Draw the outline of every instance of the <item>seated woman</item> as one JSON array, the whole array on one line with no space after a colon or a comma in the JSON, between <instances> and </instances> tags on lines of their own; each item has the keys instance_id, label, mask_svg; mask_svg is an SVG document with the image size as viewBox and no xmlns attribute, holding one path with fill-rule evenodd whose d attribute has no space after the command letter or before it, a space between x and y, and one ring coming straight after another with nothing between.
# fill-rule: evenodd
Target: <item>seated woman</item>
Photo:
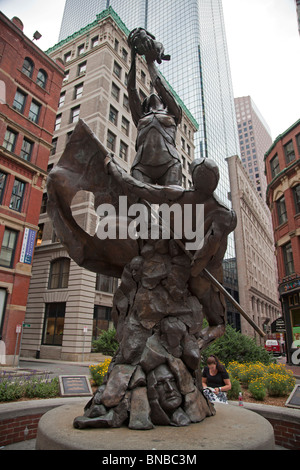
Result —
<instances>
[{"instance_id":1,"label":"seated woman","mask_svg":"<svg viewBox=\"0 0 300 470\"><path fill-rule=\"evenodd\" d=\"M204 369L202 373L202 377L203 393L210 401L215 402L227 403L227 396L226 392L231 389L231 384L228 373L225 368L220 362L218 358L214 355L210 355L207 360L207 365Z\"/></svg>"}]
</instances>

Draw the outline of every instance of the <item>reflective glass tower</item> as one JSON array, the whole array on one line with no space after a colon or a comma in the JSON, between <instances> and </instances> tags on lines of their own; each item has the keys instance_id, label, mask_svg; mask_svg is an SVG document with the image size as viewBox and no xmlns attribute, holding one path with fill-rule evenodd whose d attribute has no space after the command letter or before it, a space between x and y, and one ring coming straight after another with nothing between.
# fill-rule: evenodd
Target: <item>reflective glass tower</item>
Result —
<instances>
[{"instance_id":1,"label":"reflective glass tower","mask_svg":"<svg viewBox=\"0 0 300 470\"><path fill-rule=\"evenodd\" d=\"M230 68L228 56L222 5L222 0L129 0L90 0L86 3L79 0L66 0L59 40L64 39L96 19L97 14L111 6L130 30L139 26L147 28L165 46L165 53L171 55L171 61L159 65L160 70L198 122L200 130L195 134L196 157L205 156L215 160L220 169L220 181L216 193L226 205L231 205L229 198L230 184L226 158L239 153L239 146ZM228 260L227 264L228 282L237 278L232 268L235 264L234 238L232 234L229 240L226 256Z\"/></svg>"}]
</instances>

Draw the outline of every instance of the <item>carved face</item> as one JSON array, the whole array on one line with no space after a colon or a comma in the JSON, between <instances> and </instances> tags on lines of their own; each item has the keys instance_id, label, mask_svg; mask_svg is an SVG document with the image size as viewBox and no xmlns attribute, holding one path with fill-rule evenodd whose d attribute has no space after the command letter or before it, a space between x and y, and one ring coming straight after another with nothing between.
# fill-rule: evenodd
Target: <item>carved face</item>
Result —
<instances>
[{"instance_id":1,"label":"carved face","mask_svg":"<svg viewBox=\"0 0 300 470\"><path fill-rule=\"evenodd\" d=\"M141 278L142 274L143 262L143 258L139 257L134 257L136 258L133 258L130 264L130 267L133 279L137 282L139 282Z\"/></svg>"},{"instance_id":2,"label":"carved face","mask_svg":"<svg viewBox=\"0 0 300 470\"><path fill-rule=\"evenodd\" d=\"M159 402L162 409L168 412L173 411L180 406L182 399L181 395L177 387L175 379L173 375L167 366L161 365L155 369L155 377L157 382L155 386L155 389L157 393Z\"/></svg>"}]
</instances>

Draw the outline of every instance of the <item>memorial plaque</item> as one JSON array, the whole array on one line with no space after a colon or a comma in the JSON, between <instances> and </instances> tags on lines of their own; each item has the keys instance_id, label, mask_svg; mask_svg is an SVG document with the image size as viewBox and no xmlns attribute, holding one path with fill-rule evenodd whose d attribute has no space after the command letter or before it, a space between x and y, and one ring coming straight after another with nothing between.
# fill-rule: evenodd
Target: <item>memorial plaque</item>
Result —
<instances>
[{"instance_id":1,"label":"memorial plaque","mask_svg":"<svg viewBox=\"0 0 300 470\"><path fill-rule=\"evenodd\" d=\"M285 404L285 406L289 407L298 408L300 409L300 386L298 383L294 388Z\"/></svg>"},{"instance_id":2,"label":"memorial plaque","mask_svg":"<svg viewBox=\"0 0 300 470\"><path fill-rule=\"evenodd\" d=\"M83 375L66 375L62 376L59 376L60 394L62 396L88 396L93 394L88 377Z\"/></svg>"}]
</instances>

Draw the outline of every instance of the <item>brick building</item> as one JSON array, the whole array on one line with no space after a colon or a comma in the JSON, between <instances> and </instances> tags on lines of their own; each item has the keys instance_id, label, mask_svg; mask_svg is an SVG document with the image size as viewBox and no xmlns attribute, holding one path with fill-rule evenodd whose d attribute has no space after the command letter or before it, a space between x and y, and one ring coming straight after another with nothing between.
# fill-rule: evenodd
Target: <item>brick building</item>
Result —
<instances>
[{"instance_id":1,"label":"brick building","mask_svg":"<svg viewBox=\"0 0 300 470\"><path fill-rule=\"evenodd\" d=\"M272 145L265 155L265 164L268 187L267 188L267 202L271 211L275 242L279 281L279 289L280 299L282 303L286 330L286 335L288 359L290 363L292 350L300 346L300 119L288 129L276 138Z\"/></svg>"},{"instance_id":2,"label":"brick building","mask_svg":"<svg viewBox=\"0 0 300 470\"><path fill-rule=\"evenodd\" d=\"M18 355L19 340L16 348L18 325L22 325L25 315L27 296L31 276L32 260L38 228L38 222L47 173L47 168L50 151L59 95L64 74L62 64L56 63L38 48L36 44L24 35L22 22L16 17L10 20L0 12L0 189L0 334L6 346L6 363L13 363L15 351Z\"/></svg>"},{"instance_id":3,"label":"brick building","mask_svg":"<svg viewBox=\"0 0 300 470\"><path fill-rule=\"evenodd\" d=\"M136 129L131 119L126 85L130 64L130 51L126 41L129 31L113 10L109 8L101 13L94 22L54 46L47 52L54 60L63 59L65 66L65 75L61 92L53 139L53 146L49 162L49 170L57 163L79 118L83 119L103 144L114 153L118 162L128 172L135 156ZM108 329L111 324L111 312L113 293L117 284L117 280L87 270L78 266L68 255L67 251L57 238L46 210L47 194L45 190L39 223L40 227L40 244L36 249L27 307L26 319L33 327L25 330L22 345L22 356L34 357L38 350L41 358L49 358L69 360L80 360L91 352L91 340L96 337L101 329ZM193 137L197 127L197 122L177 96L183 111L183 117L176 136L177 149L181 156L183 171L183 186L187 188L191 180L188 170L189 163L194 159L194 148ZM72 213L77 223L90 235L96 232L97 218L95 211L93 194L81 191L72 200ZM142 57L137 56L137 87L141 100L149 94L151 89L150 76L145 62Z\"/></svg>"}]
</instances>

